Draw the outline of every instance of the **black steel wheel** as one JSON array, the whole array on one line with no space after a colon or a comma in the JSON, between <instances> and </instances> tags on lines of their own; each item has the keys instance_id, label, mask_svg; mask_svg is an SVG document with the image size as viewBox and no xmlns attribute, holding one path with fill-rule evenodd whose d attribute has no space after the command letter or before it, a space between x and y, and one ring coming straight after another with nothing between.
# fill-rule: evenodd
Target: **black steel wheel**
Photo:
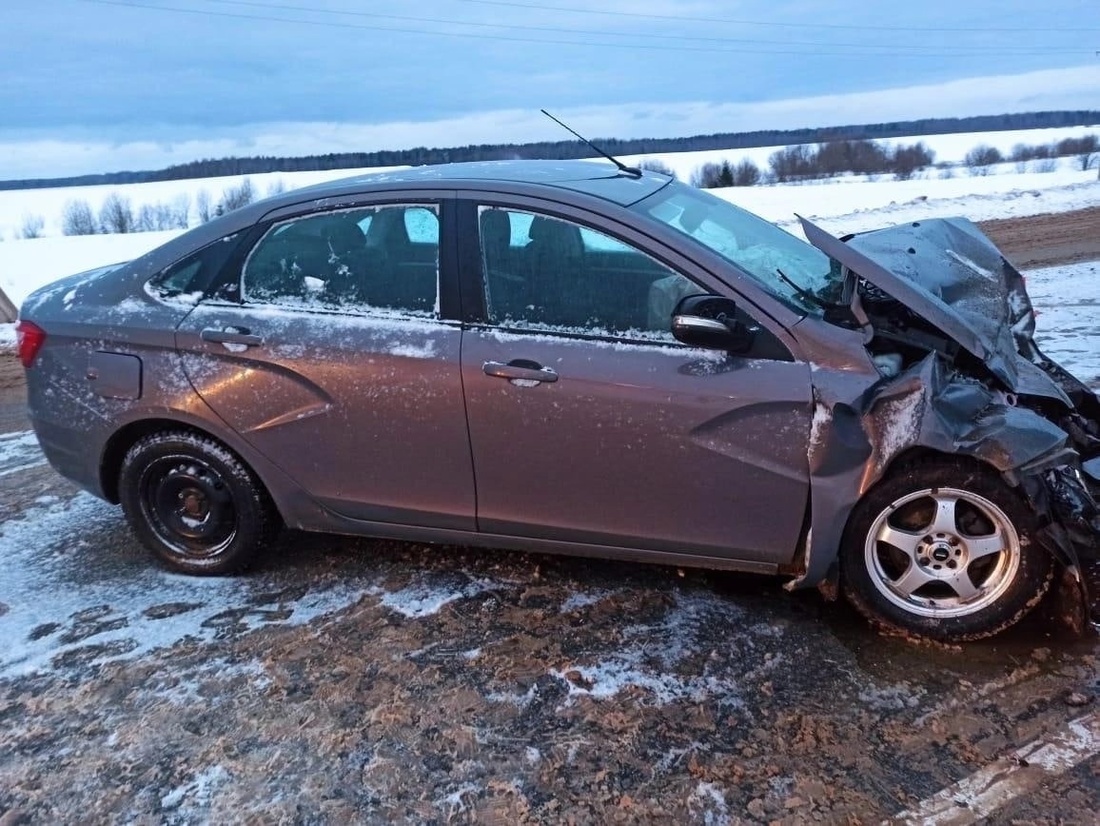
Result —
<instances>
[{"instance_id":1,"label":"black steel wheel","mask_svg":"<svg viewBox=\"0 0 1100 826\"><path fill-rule=\"evenodd\" d=\"M166 431L142 437L130 448L123 461L120 476L120 499L128 520L145 545L169 568L183 573L216 575L241 571L273 537L279 522L267 492L247 467L234 454L212 439L184 431Z\"/></svg>"},{"instance_id":2,"label":"black steel wheel","mask_svg":"<svg viewBox=\"0 0 1100 826\"><path fill-rule=\"evenodd\" d=\"M1049 553L1031 541L1037 520L1025 501L993 471L971 463L945 460L908 466L873 487L857 505L850 517L840 557L844 590L849 601L875 625L946 642L962 642L991 636L1020 621L1040 600L1052 582L1053 561Z\"/></svg>"}]
</instances>

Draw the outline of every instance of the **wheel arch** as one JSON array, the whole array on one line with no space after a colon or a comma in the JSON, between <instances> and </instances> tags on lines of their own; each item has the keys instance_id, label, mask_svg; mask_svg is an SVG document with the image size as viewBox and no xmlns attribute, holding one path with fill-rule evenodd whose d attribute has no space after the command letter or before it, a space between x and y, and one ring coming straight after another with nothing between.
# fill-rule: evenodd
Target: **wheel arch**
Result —
<instances>
[{"instance_id":1,"label":"wheel arch","mask_svg":"<svg viewBox=\"0 0 1100 826\"><path fill-rule=\"evenodd\" d=\"M105 498L113 504L120 504L119 484L123 460L131 447L144 437L158 432L173 431L189 433L212 440L233 454L256 478L279 508L279 503L263 474L242 450L216 433L189 420L167 416L156 416L130 421L113 433L104 445L100 462L100 484Z\"/></svg>"},{"instance_id":2,"label":"wheel arch","mask_svg":"<svg viewBox=\"0 0 1100 826\"><path fill-rule=\"evenodd\" d=\"M961 465L971 465L976 469L996 473L1004 478L1002 469L976 455L967 453L951 453L920 445L913 445L899 452L880 467L871 462L866 465L864 478L859 489L859 499L863 498L873 487L897 474L921 465L939 462ZM1007 478L1005 483L1015 487ZM851 519L850 512L845 522Z\"/></svg>"}]
</instances>

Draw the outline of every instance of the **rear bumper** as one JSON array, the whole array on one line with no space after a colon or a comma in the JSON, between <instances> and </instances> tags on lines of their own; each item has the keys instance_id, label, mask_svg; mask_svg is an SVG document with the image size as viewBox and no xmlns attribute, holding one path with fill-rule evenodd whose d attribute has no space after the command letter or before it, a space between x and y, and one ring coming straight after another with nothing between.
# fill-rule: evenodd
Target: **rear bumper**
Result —
<instances>
[{"instance_id":1,"label":"rear bumper","mask_svg":"<svg viewBox=\"0 0 1100 826\"><path fill-rule=\"evenodd\" d=\"M50 464L58 473L99 498L106 499L101 482L98 459L102 451L96 446L96 441L86 428L77 429L32 416L31 422L42 450Z\"/></svg>"}]
</instances>

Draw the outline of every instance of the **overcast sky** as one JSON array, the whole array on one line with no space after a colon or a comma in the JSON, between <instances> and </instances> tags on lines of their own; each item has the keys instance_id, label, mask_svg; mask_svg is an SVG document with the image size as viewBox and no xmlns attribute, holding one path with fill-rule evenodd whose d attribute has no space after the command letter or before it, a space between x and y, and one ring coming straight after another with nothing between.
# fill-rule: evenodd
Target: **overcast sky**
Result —
<instances>
[{"instance_id":1,"label":"overcast sky","mask_svg":"<svg viewBox=\"0 0 1100 826\"><path fill-rule=\"evenodd\" d=\"M827 0L416 0L1 0L0 25L0 179L157 167L198 158L231 154L303 153L562 138L561 130L537 114L545 106L594 136L658 136L1049 109L1100 109L1100 16L1096 0L927 0L911 3Z\"/></svg>"}]
</instances>

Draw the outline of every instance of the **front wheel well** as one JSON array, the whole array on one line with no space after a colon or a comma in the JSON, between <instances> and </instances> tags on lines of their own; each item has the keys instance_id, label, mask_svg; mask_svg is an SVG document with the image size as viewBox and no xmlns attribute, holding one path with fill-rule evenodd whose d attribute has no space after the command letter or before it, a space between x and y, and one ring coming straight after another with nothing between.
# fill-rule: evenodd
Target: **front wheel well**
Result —
<instances>
[{"instance_id":1,"label":"front wheel well","mask_svg":"<svg viewBox=\"0 0 1100 826\"><path fill-rule=\"evenodd\" d=\"M918 467L931 464L947 463L961 467L968 466L979 472L1001 473L995 466L976 457L942 452L928 447L916 446L907 449L896 455L877 476L864 485L861 495L866 495L869 489L898 474L913 470Z\"/></svg>"},{"instance_id":2,"label":"front wheel well","mask_svg":"<svg viewBox=\"0 0 1100 826\"><path fill-rule=\"evenodd\" d=\"M172 419L153 418L139 420L128 424L111 436L104 449L100 465L100 484L105 498L113 504L120 504L119 480L123 460L130 448L143 437L159 432L170 430L183 433L189 433L215 441L243 461L237 452L215 436L199 427Z\"/></svg>"}]
</instances>

